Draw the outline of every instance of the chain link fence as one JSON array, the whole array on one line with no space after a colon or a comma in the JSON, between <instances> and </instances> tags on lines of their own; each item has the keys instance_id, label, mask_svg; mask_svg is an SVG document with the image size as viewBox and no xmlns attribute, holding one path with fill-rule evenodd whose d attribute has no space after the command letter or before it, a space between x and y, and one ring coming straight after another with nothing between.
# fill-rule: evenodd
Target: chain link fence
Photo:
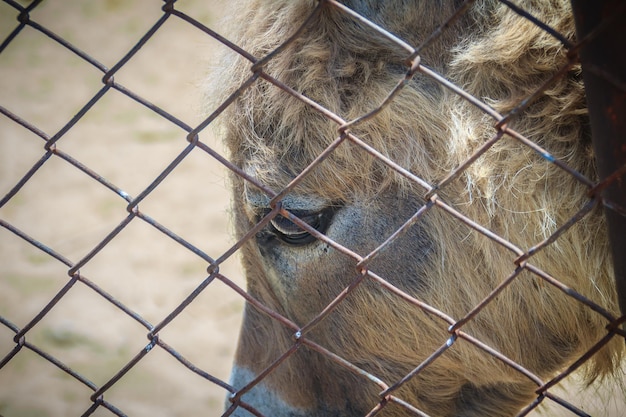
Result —
<instances>
[{"instance_id":1,"label":"chain link fence","mask_svg":"<svg viewBox=\"0 0 626 417\"><path fill-rule=\"evenodd\" d=\"M575 383L572 374L609 341L625 336L622 319L532 264L531 259L599 205L611 212L616 271L620 271L624 209L623 187L618 189L626 169L618 151L610 150L613 168L602 173L603 181L590 180L506 124L551 86L550 81L504 116L420 64L417 50L370 22L365 22L413 57L412 64L381 106L357 121L372 117L392 100L417 73L433 79L495 119L496 136L436 185L417 177L350 132L350 123L263 71L263 66L299 35L300 31L265 57L255 57L223 37L220 17L223 5L192 0L73 2L3 0L0 4L1 141L0 168L0 412L1 416L112 415L221 415L227 393L233 401L226 416L241 406L260 416L227 381L239 327L242 307L246 302L300 335L288 352L275 352L276 362L266 370L270 373L303 344L359 375L365 372L305 336L309 329L329 315L347 294L340 295L310 323L300 327L246 293L237 258L242 246L276 215L281 214L354 259L355 268L377 254L357 254L319 234L276 204L272 212L238 241L229 232L228 174L239 176L263 189L263 185L230 160L212 134L209 126L255 82L267 81L336 123L339 138L286 188L271 195L277 203L344 141L352 142L422 188L428 202L412 222L429 210L441 210L514 254L517 270L465 317L457 320L411 297L364 267L363 276L448 323L452 339L428 360L433 361L458 339L471 343L520 372L537 384L537 399L521 413L533 416L544 405L555 415L626 415L620 392L581 397L575 392L560 392ZM504 136L511 137L553 165L577 178L590 200L550 235L530 248L520 248L459 212L436 196ZM587 354L548 382L463 331L463 327L515 279L523 269L605 318L606 334ZM205 68L219 67L216 55L233 52L250 60L251 78L203 120L201 104ZM365 379L379 382L383 396L378 409L393 401L416 415L424 415L406 400L393 397L394 381L380 382L376 375L366 374ZM623 82L607 75L601 62L590 70L623 96ZM364 19L339 3L324 0L319 7L331 7L355 19ZM558 77L577 62L579 46L562 39L572 59ZM430 38L435 39L473 3L467 2ZM511 12L540 25L533 17L510 3ZM616 7L611 21L623 15L624 7ZM541 26L552 36L562 38L552 28ZM608 149L601 141L596 150ZM594 29L588 39L600 36Z\"/></svg>"}]
</instances>

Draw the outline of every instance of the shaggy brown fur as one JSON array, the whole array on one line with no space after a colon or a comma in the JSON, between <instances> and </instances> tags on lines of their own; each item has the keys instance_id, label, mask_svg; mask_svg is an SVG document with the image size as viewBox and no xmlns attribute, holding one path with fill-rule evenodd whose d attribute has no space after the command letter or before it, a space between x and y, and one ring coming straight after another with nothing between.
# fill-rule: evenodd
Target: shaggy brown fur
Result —
<instances>
[{"instance_id":1,"label":"shaggy brown fur","mask_svg":"<svg viewBox=\"0 0 626 417\"><path fill-rule=\"evenodd\" d=\"M505 115L566 63L566 50L556 39L493 0L475 3L470 11L421 53L422 62ZM524 250L547 238L587 202L585 186L512 138L505 136L457 178L438 192L440 199ZM405 72L406 51L327 4L305 32L265 65L262 70L349 121L377 107ZM514 271L516 255L476 232L435 207L406 234L367 266L401 289L459 320ZM494 120L424 75L418 74L394 101L371 120L351 127L351 132L389 158L434 185L495 134ZM605 334L606 320L527 271L519 277L462 329L543 378L549 378L577 358ZM351 143L345 142L292 192L292 209L339 207L325 234L364 257L423 205L425 191ZM393 296L368 280L306 336L392 385L448 339L446 323ZM260 79L228 108L223 118L225 140L233 161L276 192L282 189L338 136L337 125L306 104ZM355 262L319 241L297 248L278 241L270 232L262 232L242 250L250 294L303 327L356 277ZM536 384L462 339L395 394L434 416L512 416L535 397ZM298 412L270 410L274 415L364 415L377 403L379 389L304 347L264 380L264 389ZM580 70L575 66L510 122L511 126L590 179L595 177ZM617 315L609 254L601 212L593 212L529 261ZM256 57L263 57L287 39L318 4L315 0L248 0L238 10L234 41ZM343 3L413 45L418 45L459 5L454 1L352 1ZM256 375L293 344L292 332L248 306L235 365ZM247 233L266 211L263 193L236 176L233 181L237 236ZM525 0L520 5L570 39L575 35L567 0ZM585 368L590 381L617 368L623 354L624 340L612 340ZM217 84L221 94L233 92L250 74L250 62L240 57L231 61ZM407 412L392 404L381 415L400 416ZM263 411L263 394L251 402Z\"/></svg>"}]
</instances>

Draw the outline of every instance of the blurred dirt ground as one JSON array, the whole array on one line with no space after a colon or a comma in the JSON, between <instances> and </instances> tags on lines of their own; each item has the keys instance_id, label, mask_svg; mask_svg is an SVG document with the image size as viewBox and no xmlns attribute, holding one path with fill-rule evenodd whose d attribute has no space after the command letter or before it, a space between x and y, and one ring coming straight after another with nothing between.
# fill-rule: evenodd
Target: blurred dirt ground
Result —
<instances>
[{"instance_id":1,"label":"blurred dirt ground","mask_svg":"<svg viewBox=\"0 0 626 417\"><path fill-rule=\"evenodd\" d=\"M117 91L111 90L57 142L56 146L135 198L187 147L185 131ZM62 159L52 156L14 197L0 208L0 217L76 264L128 216L126 201ZM153 325L158 324L207 278L206 261L137 217L79 271L83 275ZM0 55L0 105L53 137L102 87L103 73L40 33L26 26ZM101 387L147 345L147 329L79 281L27 335L25 339L58 359ZM224 47L193 26L173 16L115 76L115 81L194 128L208 112L203 106L203 87L207 73L219 66L214 59ZM229 231L229 198L226 169L202 150L194 149L139 206L142 212L215 259L234 243ZM58 34L111 69L163 14L159 0L44 1L31 15L31 19ZM226 391L190 371L163 349L156 347L106 392L104 398L129 416L219 416ZM243 300L223 283L214 281L159 334L161 338L199 368L227 381L241 318ZM25 347L0 370L0 415L6 417L80 416L91 406L91 390ZM20 328L28 324L68 281L68 267L0 226L0 314ZM43 139L0 115L0 199L7 193L45 153ZM626 416L620 392L581 395L572 383L562 390L563 395L593 415ZM218 31L222 25L223 1L179 0L175 7ZM18 24L17 11L0 1L0 38L4 39ZM220 272L243 287L239 261L233 257L220 266ZM0 324L0 359L15 347L13 331ZM199 138L224 155L222 148L207 128ZM560 407L543 415L572 415ZM112 416L109 411L100 407L92 416Z\"/></svg>"},{"instance_id":2,"label":"blurred dirt ground","mask_svg":"<svg viewBox=\"0 0 626 417\"><path fill-rule=\"evenodd\" d=\"M187 147L185 131L117 91L109 90L81 120L60 139L56 146L135 198ZM126 201L60 158L52 156L8 203L0 208L1 218L76 263L128 216ZM207 262L137 217L79 272L155 326L207 277ZM52 137L102 88L102 72L35 30L26 26L0 55L0 105ZM148 344L145 328L83 284L77 283L27 335L25 339L59 359L100 387ZM204 118L202 86L220 46L207 35L176 17L170 17L148 43L115 75L115 81L195 128ZM206 153L195 148L181 163L139 206L140 210L215 259L233 243L229 229L227 171ZM31 19L54 32L111 69L162 15L160 0L46 1L31 13ZM191 372L167 352L156 347L105 394L105 398L129 416L161 415L165 416L220 415L226 391ZM227 381L244 301L221 282L213 282L159 336L199 368ZM23 348L0 372L0 416L80 416L89 408L91 390L31 351ZM68 267L0 226L0 314L22 329L69 280ZM43 139L0 115L0 198L6 194L45 153ZM208 26L219 27L222 2L182 0L175 6ZM0 38L4 39L18 24L16 10L0 1ZM0 324L0 359L14 349L13 332ZM237 259L225 261L219 271L243 286ZM222 153L222 148L205 129L199 138ZM114 415L101 408L94 415Z\"/></svg>"}]
</instances>

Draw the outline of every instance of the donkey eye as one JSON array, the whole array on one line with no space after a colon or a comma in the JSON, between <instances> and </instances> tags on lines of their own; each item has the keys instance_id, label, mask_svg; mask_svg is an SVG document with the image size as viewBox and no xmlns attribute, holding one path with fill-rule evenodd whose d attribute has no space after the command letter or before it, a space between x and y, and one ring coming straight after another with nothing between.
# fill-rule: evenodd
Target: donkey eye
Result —
<instances>
[{"instance_id":1,"label":"donkey eye","mask_svg":"<svg viewBox=\"0 0 626 417\"><path fill-rule=\"evenodd\" d=\"M270 221L269 229L271 233L275 235L278 239L287 244L295 246L299 246L308 244L313 242L317 239L308 232L290 220L282 216L278 215ZM297 217L321 233L325 233L329 225L335 210L334 208L327 208L317 212L311 212L300 210L292 210L291 212Z\"/></svg>"}]
</instances>

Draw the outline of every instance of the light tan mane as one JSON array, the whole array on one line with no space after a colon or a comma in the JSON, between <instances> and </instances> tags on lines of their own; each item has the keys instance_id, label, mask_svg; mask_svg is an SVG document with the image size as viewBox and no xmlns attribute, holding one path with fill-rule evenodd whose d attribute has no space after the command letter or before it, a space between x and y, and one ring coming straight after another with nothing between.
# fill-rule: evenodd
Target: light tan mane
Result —
<instances>
[{"instance_id":1,"label":"light tan mane","mask_svg":"<svg viewBox=\"0 0 626 417\"><path fill-rule=\"evenodd\" d=\"M555 157L593 181L595 174L580 66L572 65L564 77L558 77L522 111L506 121L508 126L550 152L546 156L506 134L458 177L437 192L437 196L475 222L525 250L550 236L587 203L586 186L552 163ZM482 1L422 51L421 63L458 85L505 116L562 69L568 62L567 51L560 41L498 2ZM379 106L406 72L407 52L333 7L322 7L314 21L293 41L263 65L264 72L349 122ZM437 184L497 134L496 120L419 71L402 91L373 118L350 127L349 132L391 160L431 184ZM463 330L545 378L582 354L605 334L606 320L526 271L471 321ZM280 191L341 135L339 125L302 100L260 79L228 108L222 122L232 160L268 187ZM408 372L450 336L440 322L374 285L364 285L352 294L311 334L320 344L386 380L394 380ZM398 277L388 277L394 285L456 318L461 318L516 269L511 252L439 210L431 209L421 221L421 238L429 244L419 255L422 287L412 287ZM417 398L425 409L452 416L465 390L477 386L475 395L489 397L494 384L510 387L497 393L513 405L504 411L488 401L471 415L507 415L530 398L527 378L468 344L459 343L403 388L406 398ZM329 157L300 182L293 192L344 205L369 204L374 212L384 211L381 196L399 196L423 203L433 195L346 139ZM604 223L600 211L594 210L530 262L610 311L618 312ZM250 1L234 15L246 25L239 26L233 40L257 58L263 57L288 39L319 4L315 1ZM454 2L427 2L395 10L395 1L375 9L357 2L348 5L415 47L454 11ZM569 1L520 1L527 10L568 38L575 37ZM623 340L616 338L587 363L588 381L616 369L624 352ZM288 305L265 284L249 278L249 285L269 307L299 322L311 318L295 305ZM287 384L303 363L323 370L328 361L303 353L276 372L271 388ZM254 323L276 344L258 362L269 362L292 343L282 328L259 321ZM233 91L252 75L250 62L240 56L228 63L227 94ZM332 395L344 384L356 384L349 376L326 374L330 401L341 401ZM243 260L248 272L266 269L256 249L249 246ZM236 208L239 235L248 231L255 220ZM244 183L236 177L233 184L236 205L243 205ZM307 404L307 393L289 396L290 403ZM351 334L326 333L330 328L356 328ZM319 310L336 295L331 289L321 298ZM364 218L363 227L376 223ZM518 391L527 392L516 401Z\"/></svg>"}]
</instances>

